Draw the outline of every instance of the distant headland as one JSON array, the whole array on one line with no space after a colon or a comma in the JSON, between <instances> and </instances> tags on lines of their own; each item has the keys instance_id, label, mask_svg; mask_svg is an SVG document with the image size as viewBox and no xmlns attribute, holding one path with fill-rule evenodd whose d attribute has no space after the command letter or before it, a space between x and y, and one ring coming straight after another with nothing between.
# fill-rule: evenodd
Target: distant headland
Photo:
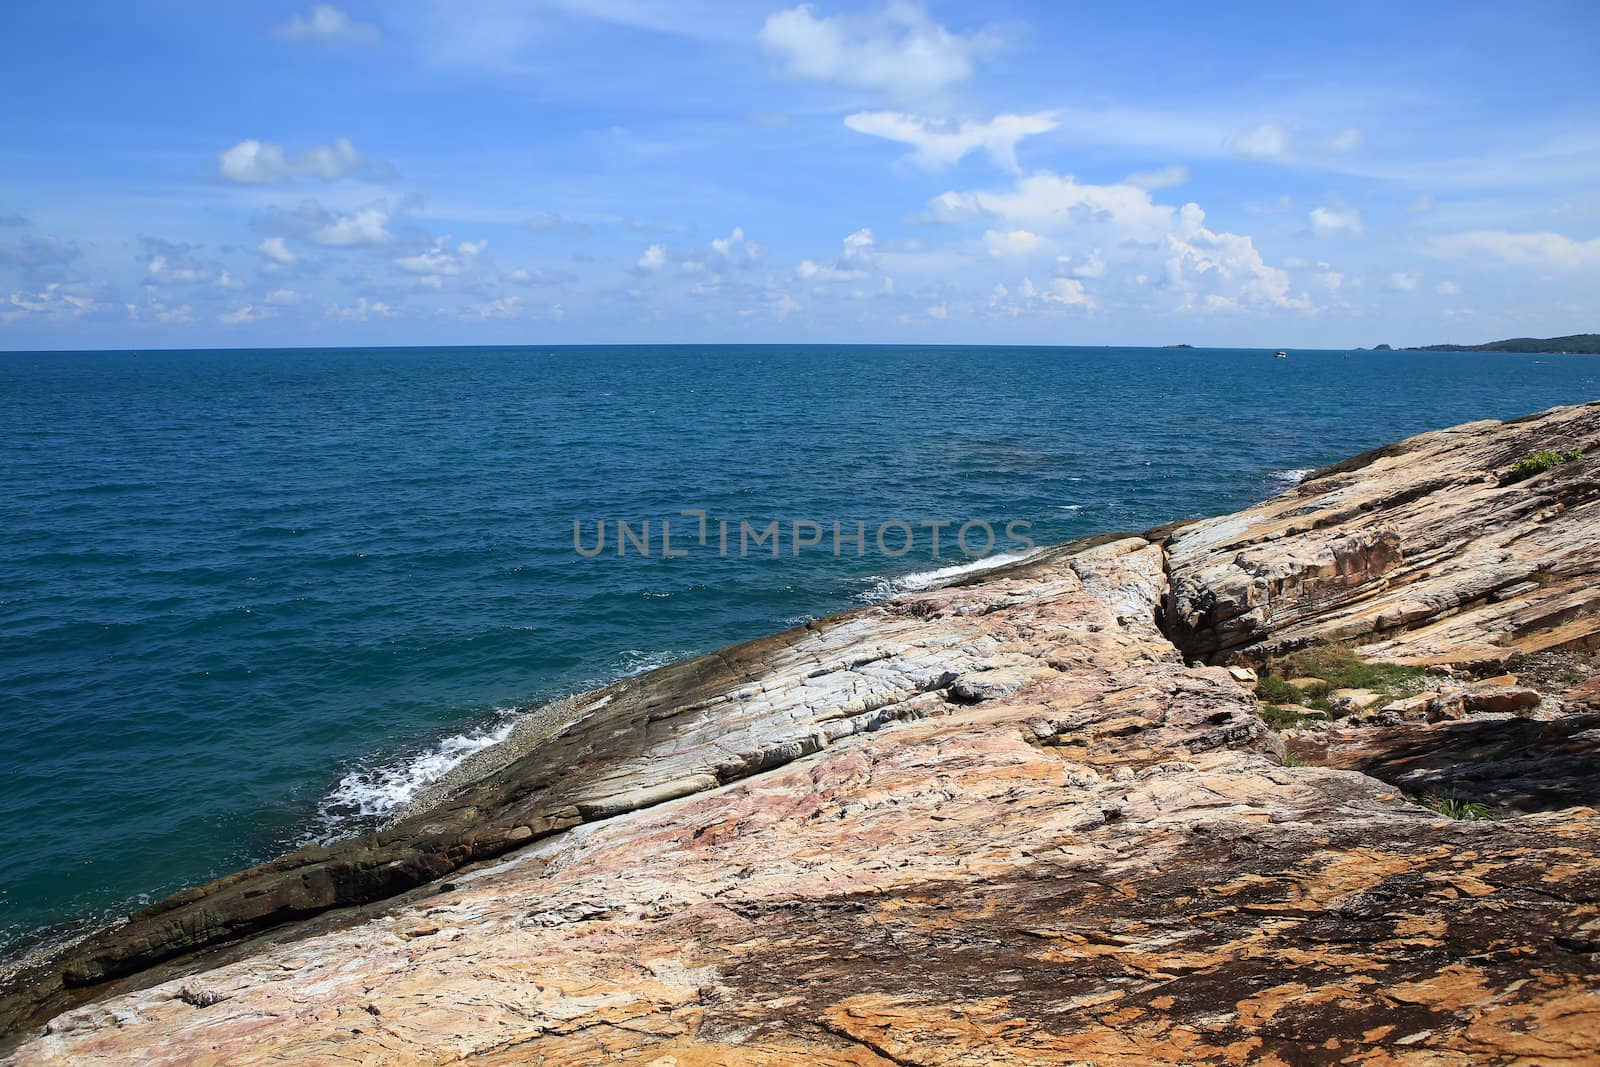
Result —
<instances>
[{"instance_id":1,"label":"distant headland","mask_svg":"<svg viewBox=\"0 0 1600 1067\"><path fill-rule=\"evenodd\" d=\"M1547 338L1514 338L1475 345L1443 344L1410 347L1408 351L1426 351L1591 354L1600 354L1600 334L1589 333ZM1379 345L1373 350L1380 351L1393 350L1387 345Z\"/></svg>"}]
</instances>

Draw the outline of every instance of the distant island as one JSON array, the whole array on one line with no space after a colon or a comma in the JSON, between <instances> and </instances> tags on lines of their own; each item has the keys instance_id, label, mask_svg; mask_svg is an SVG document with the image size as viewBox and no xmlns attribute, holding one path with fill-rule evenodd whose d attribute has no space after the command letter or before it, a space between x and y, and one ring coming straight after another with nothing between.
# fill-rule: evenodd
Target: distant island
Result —
<instances>
[{"instance_id":1,"label":"distant island","mask_svg":"<svg viewBox=\"0 0 1600 1067\"><path fill-rule=\"evenodd\" d=\"M1524 353L1557 353L1600 354L1600 334L1591 333L1541 339L1535 338L1516 338L1475 345L1441 344L1414 347L1408 350L1419 351L1499 352ZM1387 346L1379 346L1380 351Z\"/></svg>"}]
</instances>

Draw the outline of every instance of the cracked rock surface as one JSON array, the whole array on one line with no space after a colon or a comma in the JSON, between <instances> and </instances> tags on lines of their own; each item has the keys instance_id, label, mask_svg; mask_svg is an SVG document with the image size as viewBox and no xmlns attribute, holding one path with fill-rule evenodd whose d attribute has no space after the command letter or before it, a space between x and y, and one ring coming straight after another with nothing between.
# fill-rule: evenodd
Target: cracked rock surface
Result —
<instances>
[{"instance_id":1,"label":"cracked rock surface","mask_svg":"<svg viewBox=\"0 0 1600 1067\"><path fill-rule=\"evenodd\" d=\"M1591 790L1494 822L1454 822L1406 800L1398 787L1349 767L1289 767L1236 668L1188 664L1156 624L1165 604L1193 657L1328 631L1404 645L1420 659L1556 643L1596 632L1581 583L1598 537L1591 460L1506 488L1482 480L1526 451L1524 434L1570 449L1600 435L1600 404L1513 424L1476 424L1407 442L1237 516L1183 527L1168 538L1104 538L1048 549L1021 563L656 671L581 697L548 739L374 836L292 855L173 897L11 980L5 999L20 1063L256 1063L709 1064L1593 1063L1600 1013L1600 824ZM1458 613L1379 628L1401 602L1456 589ZM1394 479L1448 480L1470 461L1457 488L1395 490ZM1509 554L1488 593L1464 573ZM1510 524L1498 555L1484 547L1494 523ZM1342 572L1341 598L1325 598L1318 583ZM1438 627L1473 611L1484 624Z\"/></svg>"}]
</instances>

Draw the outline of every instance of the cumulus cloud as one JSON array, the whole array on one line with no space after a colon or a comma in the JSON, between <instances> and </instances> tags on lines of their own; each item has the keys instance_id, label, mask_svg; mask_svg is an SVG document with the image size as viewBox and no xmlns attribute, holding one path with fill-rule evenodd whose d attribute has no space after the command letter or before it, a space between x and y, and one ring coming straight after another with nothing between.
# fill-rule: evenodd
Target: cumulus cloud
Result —
<instances>
[{"instance_id":1,"label":"cumulus cloud","mask_svg":"<svg viewBox=\"0 0 1600 1067\"><path fill-rule=\"evenodd\" d=\"M999 282L991 292L988 307L991 313L1015 317L1036 311L1076 307L1091 311L1096 307L1094 300L1088 295L1082 282L1068 277L1054 277L1037 286L1030 277L1023 277L1014 290Z\"/></svg>"},{"instance_id":2,"label":"cumulus cloud","mask_svg":"<svg viewBox=\"0 0 1600 1067\"><path fill-rule=\"evenodd\" d=\"M1394 272L1387 275L1385 282L1385 289L1394 292L1414 292L1424 276L1419 272Z\"/></svg>"},{"instance_id":3,"label":"cumulus cloud","mask_svg":"<svg viewBox=\"0 0 1600 1067\"><path fill-rule=\"evenodd\" d=\"M569 283L576 280L576 276L568 272L521 268L516 268L505 274L503 279L506 283L528 286L549 286Z\"/></svg>"},{"instance_id":4,"label":"cumulus cloud","mask_svg":"<svg viewBox=\"0 0 1600 1067\"><path fill-rule=\"evenodd\" d=\"M346 247L381 244L391 240L393 236L387 228L389 214L381 208L369 207L344 215L338 215L312 231L307 238L315 243L333 247Z\"/></svg>"},{"instance_id":5,"label":"cumulus cloud","mask_svg":"<svg viewBox=\"0 0 1600 1067\"><path fill-rule=\"evenodd\" d=\"M226 289L238 289L242 284L218 263L197 255L202 250L199 246L145 237L140 239L145 273L142 284L148 287L210 285Z\"/></svg>"},{"instance_id":6,"label":"cumulus cloud","mask_svg":"<svg viewBox=\"0 0 1600 1067\"><path fill-rule=\"evenodd\" d=\"M1155 203L1147 190L1128 184L1099 185L1079 183L1074 177L1043 172L1020 179L1011 190L950 191L933 198L923 216L924 221L962 222L975 219L998 218L1034 232L1074 226L1103 226L1115 231L1119 239L1149 242L1160 240L1174 226L1175 208Z\"/></svg>"},{"instance_id":7,"label":"cumulus cloud","mask_svg":"<svg viewBox=\"0 0 1600 1067\"><path fill-rule=\"evenodd\" d=\"M1122 183L1149 190L1155 190L1182 185L1188 181L1189 175L1187 167L1180 165L1172 165L1150 171L1136 172L1127 176Z\"/></svg>"},{"instance_id":8,"label":"cumulus cloud","mask_svg":"<svg viewBox=\"0 0 1600 1067\"><path fill-rule=\"evenodd\" d=\"M230 310L217 314L217 321L225 325L241 325L260 321L276 314L276 310L270 307L254 305L246 303Z\"/></svg>"},{"instance_id":9,"label":"cumulus cloud","mask_svg":"<svg viewBox=\"0 0 1600 1067\"><path fill-rule=\"evenodd\" d=\"M329 304L324 308L325 314L330 318L341 321L367 321L373 317L386 317L395 314L395 309L388 304L380 301L370 301L366 296L359 296L354 304L342 306Z\"/></svg>"},{"instance_id":10,"label":"cumulus cloud","mask_svg":"<svg viewBox=\"0 0 1600 1067\"><path fill-rule=\"evenodd\" d=\"M0 306L0 320L10 322L33 316L51 319L77 318L97 310L99 305L83 289L51 282L35 292L12 292Z\"/></svg>"},{"instance_id":11,"label":"cumulus cloud","mask_svg":"<svg viewBox=\"0 0 1600 1067\"><path fill-rule=\"evenodd\" d=\"M304 15L296 15L274 29L274 35L283 39L312 41L322 43L344 42L368 44L381 40L381 32L376 25L351 19L348 14L330 4L316 4Z\"/></svg>"},{"instance_id":12,"label":"cumulus cloud","mask_svg":"<svg viewBox=\"0 0 1600 1067\"><path fill-rule=\"evenodd\" d=\"M402 270L412 274L443 276L459 275L469 268L478 255L487 247L487 241L472 242L462 241L452 249L449 245L451 239L447 236L440 239L428 250L412 255L397 258L394 263Z\"/></svg>"},{"instance_id":13,"label":"cumulus cloud","mask_svg":"<svg viewBox=\"0 0 1600 1067\"><path fill-rule=\"evenodd\" d=\"M871 228L861 228L843 238L839 255L833 264L823 264L810 259L803 259L795 268L795 276L802 280L817 283L846 282L862 279L876 266L874 261L876 242Z\"/></svg>"},{"instance_id":14,"label":"cumulus cloud","mask_svg":"<svg viewBox=\"0 0 1600 1067\"><path fill-rule=\"evenodd\" d=\"M1021 228L1008 230L989 229L983 235L984 243L990 255L1001 258L1027 256L1040 250L1046 243L1046 239L1040 235Z\"/></svg>"},{"instance_id":15,"label":"cumulus cloud","mask_svg":"<svg viewBox=\"0 0 1600 1067\"><path fill-rule=\"evenodd\" d=\"M286 245L284 238L275 236L265 238L258 244L258 250L270 263L285 266L291 265L297 262L299 258L297 254Z\"/></svg>"},{"instance_id":16,"label":"cumulus cloud","mask_svg":"<svg viewBox=\"0 0 1600 1067\"><path fill-rule=\"evenodd\" d=\"M518 317L523 314L525 309L523 298L514 295L469 305L461 310L461 317L481 320Z\"/></svg>"},{"instance_id":17,"label":"cumulus cloud","mask_svg":"<svg viewBox=\"0 0 1600 1067\"><path fill-rule=\"evenodd\" d=\"M157 300L147 300L143 306L130 303L124 304L124 308L130 318L137 321L152 321L165 324L180 324L194 321L193 308L189 303L173 306Z\"/></svg>"},{"instance_id":18,"label":"cumulus cloud","mask_svg":"<svg viewBox=\"0 0 1600 1067\"><path fill-rule=\"evenodd\" d=\"M710 246L714 253L723 261L737 265L748 265L760 259L765 253L765 247L759 242L748 238L742 227L736 226L727 237L711 239Z\"/></svg>"},{"instance_id":19,"label":"cumulus cloud","mask_svg":"<svg viewBox=\"0 0 1600 1067\"><path fill-rule=\"evenodd\" d=\"M1308 216L1311 233L1317 238L1332 238L1352 236L1359 236L1364 230L1359 211L1353 207L1343 206L1325 206L1313 209Z\"/></svg>"},{"instance_id":20,"label":"cumulus cloud","mask_svg":"<svg viewBox=\"0 0 1600 1067\"><path fill-rule=\"evenodd\" d=\"M665 266L667 261L666 247L658 243L647 246L637 262L636 269L643 272L652 273L660 272Z\"/></svg>"},{"instance_id":21,"label":"cumulus cloud","mask_svg":"<svg viewBox=\"0 0 1600 1067\"><path fill-rule=\"evenodd\" d=\"M913 150L912 158L925 168L936 169L952 165L974 151L984 151L997 166L1014 173L1019 170L1015 152L1016 146L1023 138L1052 130L1057 125L1049 113L1026 115L1002 114L986 122L966 121L958 125L940 124L919 116L897 112L880 111L851 114L845 118L845 125L854 131L909 145Z\"/></svg>"},{"instance_id":22,"label":"cumulus cloud","mask_svg":"<svg viewBox=\"0 0 1600 1067\"><path fill-rule=\"evenodd\" d=\"M1430 244L1431 250L1442 257L1474 261L1489 259L1510 263L1562 269L1574 269L1600 265L1600 237L1587 240L1575 240L1553 232L1518 233L1501 230L1483 230L1436 237Z\"/></svg>"},{"instance_id":23,"label":"cumulus cloud","mask_svg":"<svg viewBox=\"0 0 1600 1067\"><path fill-rule=\"evenodd\" d=\"M845 14L819 18L808 3L771 14L759 32L760 43L789 76L879 91L908 100L934 95L970 79L976 60L996 51L1001 41L994 33L956 34L932 19L919 5L896 1L879 13L864 15Z\"/></svg>"},{"instance_id":24,"label":"cumulus cloud","mask_svg":"<svg viewBox=\"0 0 1600 1067\"><path fill-rule=\"evenodd\" d=\"M394 217L381 201L349 212L330 211L315 200L307 200L291 211L271 209L256 224L270 236L288 236L311 244L333 248L348 248L385 245L396 239L390 227ZM425 235L416 234L418 240L426 240Z\"/></svg>"},{"instance_id":25,"label":"cumulus cloud","mask_svg":"<svg viewBox=\"0 0 1600 1067\"><path fill-rule=\"evenodd\" d=\"M1289 136L1288 132L1280 123L1268 122L1243 133L1233 139L1232 146L1236 153L1247 158L1266 160L1278 158L1284 154L1288 148Z\"/></svg>"},{"instance_id":26,"label":"cumulus cloud","mask_svg":"<svg viewBox=\"0 0 1600 1067\"><path fill-rule=\"evenodd\" d=\"M1180 232L1167 236L1166 280L1168 287L1182 295L1179 310L1223 311L1251 307L1266 309L1309 309L1312 303L1304 293L1293 295L1288 272L1266 264L1250 236L1212 231L1204 226L1204 213L1195 203L1183 207Z\"/></svg>"},{"instance_id":27,"label":"cumulus cloud","mask_svg":"<svg viewBox=\"0 0 1600 1067\"><path fill-rule=\"evenodd\" d=\"M341 137L331 144L316 145L295 156L287 155L282 145L253 139L244 140L219 154L217 164L217 176L223 180L243 184L278 184L296 177L310 177L328 181L338 180L363 166L364 157L347 138Z\"/></svg>"},{"instance_id":28,"label":"cumulus cloud","mask_svg":"<svg viewBox=\"0 0 1600 1067\"><path fill-rule=\"evenodd\" d=\"M1441 296L1452 297L1460 295L1460 287L1452 281L1447 280L1439 282L1434 288L1435 293Z\"/></svg>"}]
</instances>

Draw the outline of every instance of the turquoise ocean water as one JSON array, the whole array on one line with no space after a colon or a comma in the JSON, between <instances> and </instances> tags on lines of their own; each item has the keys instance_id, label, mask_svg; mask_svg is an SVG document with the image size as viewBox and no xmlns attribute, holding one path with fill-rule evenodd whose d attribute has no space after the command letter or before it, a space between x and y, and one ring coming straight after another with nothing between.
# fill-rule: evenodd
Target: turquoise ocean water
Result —
<instances>
[{"instance_id":1,"label":"turquoise ocean water","mask_svg":"<svg viewBox=\"0 0 1600 1067\"><path fill-rule=\"evenodd\" d=\"M911 554L879 556L872 533L883 522L990 520L1027 522L1039 543L1235 509L1292 484L1298 472L1422 430L1600 397L1600 357L1296 351L1285 361L1260 351L837 346L318 350L0 354L0 833L0 942L15 951L46 926L105 915L307 841L366 829L427 780L504 729L508 710L856 605L963 559L946 541L930 559L926 527ZM737 556L737 523L776 520L821 523L824 543L792 554ZM582 558L572 549L575 518L591 546L597 519L656 523L652 556ZM867 556L831 554L833 521L867 527ZM707 548L679 540L696 527L679 509L705 509L714 523ZM689 555L660 558L659 519ZM715 519L735 523L729 557L716 551Z\"/></svg>"}]
</instances>

